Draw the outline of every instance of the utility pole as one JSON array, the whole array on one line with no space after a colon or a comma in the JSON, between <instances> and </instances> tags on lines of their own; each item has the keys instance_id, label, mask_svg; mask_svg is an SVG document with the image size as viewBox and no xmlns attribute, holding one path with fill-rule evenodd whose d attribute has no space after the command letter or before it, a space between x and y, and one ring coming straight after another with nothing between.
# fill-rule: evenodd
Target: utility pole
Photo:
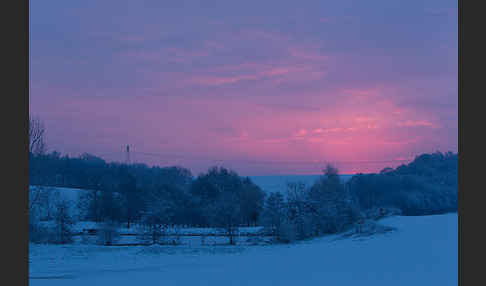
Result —
<instances>
[{"instance_id":1,"label":"utility pole","mask_svg":"<svg viewBox=\"0 0 486 286\"><path fill-rule=\"evenodd\" d=\"M128 144L126 147L126 164L130 164L130 148Z\"/></svg>"}]
</instances>

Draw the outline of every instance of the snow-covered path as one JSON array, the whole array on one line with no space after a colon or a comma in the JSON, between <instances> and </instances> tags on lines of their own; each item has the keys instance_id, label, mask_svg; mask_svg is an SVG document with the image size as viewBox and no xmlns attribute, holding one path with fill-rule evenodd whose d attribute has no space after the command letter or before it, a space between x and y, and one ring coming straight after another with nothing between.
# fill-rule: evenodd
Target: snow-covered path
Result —
<instances>
[{"instance_id":1,"label":"snow-covered path","mask_svg":"<svg viewBox=\"0 0 486 286\"><path fill-rule=\"evenodd\" d=\"M428 285L458 285L457 213L444 215L413 217L396 217L385 219L380 223L397 227L398 231L361 239L337 239L333 236L291 245L265 246L241 248L237 247L217 247L213 250L209 246L198 251L185 248L157 247L105 247L74 245L65 247L31 245L30 285L118 285L299 285Z\"/></svg>"}]
</instances>

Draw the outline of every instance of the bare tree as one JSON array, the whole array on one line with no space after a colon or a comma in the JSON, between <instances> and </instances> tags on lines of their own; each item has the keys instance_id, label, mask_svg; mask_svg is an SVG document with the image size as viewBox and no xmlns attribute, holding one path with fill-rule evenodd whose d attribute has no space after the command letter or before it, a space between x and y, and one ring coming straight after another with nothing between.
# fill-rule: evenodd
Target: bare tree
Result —
<instances>
[{"instance_id":1,"label":"bare tree","mask_svg":"<svg viewBox=\"0 0 486 286\"><path fill-rule=\"evenodd\" d=\"M36 155L44 153L46 148L45 137L45 129L44 124L39 117L33 116L29 116L29 152Z\"/></svg>"}]
</instances>

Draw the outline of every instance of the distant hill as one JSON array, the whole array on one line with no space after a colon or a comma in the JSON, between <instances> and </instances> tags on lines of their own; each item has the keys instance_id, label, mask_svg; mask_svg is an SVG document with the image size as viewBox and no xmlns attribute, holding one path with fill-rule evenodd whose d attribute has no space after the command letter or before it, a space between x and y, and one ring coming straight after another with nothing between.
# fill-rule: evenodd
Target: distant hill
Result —
<instances>
[{"instance_id":1,"label":"distant hill","mask_svg":"<svg viewBox=\"0 0 486 286\"><path fill-rule=\"evenodd\" d=\"M384 206L392 206L401 209L405 215L423 215L438 214L457 211L458 185L458 155L450 152L446 153L437 152L432 154L423 154L415 158L411 163L397 167L396 169L388 168L383 169L379 174L359 174L354 176L348 182L349 189L358 198L361 208L366 210L370 208Z\"/></svg>"}]
</instances>

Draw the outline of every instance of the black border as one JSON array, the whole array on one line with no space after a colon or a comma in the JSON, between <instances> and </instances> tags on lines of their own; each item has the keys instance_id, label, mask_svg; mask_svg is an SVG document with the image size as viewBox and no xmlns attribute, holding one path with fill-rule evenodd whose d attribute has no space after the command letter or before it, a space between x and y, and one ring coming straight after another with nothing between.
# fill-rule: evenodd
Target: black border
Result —
<instances>
[{"instance_id":1,"label":"black border","mask_svg":"<svg viewBox=\"0 0 486 286\"><path fill-rule=\"evenodd\" d=\"M468 1L465 10L463 1L459 0L459 24L458 29L459 67L459 119L459 163L458 222L458 265L459 285L483 285L480 281L484 280L483 262L484 258L479 247L484 244L484 236L481 236L484 224L483 219L484 215L480 210L484 209L485 200L479 197L484 197L484 183L480 182L484 174L484 158L478 156L484 148L485 142L481 133L484 129L484 104L473 101L483 97L484 83L484 55L485 46L480 44L484 34L481 23L484 18L483 11L479 6L475 7L471 4L481 3L477 1ZM468 133L469 139L464 139ZM463 84L466 78L467 85ZM469 40L464 42L464 38Z\"/></svg>"},{"instance_id":2,"label":"black border","mask_svg":"<svg viewBox=\"0 0 486 286\"><path fill-rule=\"evenodd\" d=\"M3 3L2 18L3 37L2 42L4 60L2 66L3 71L2 90L3 107L2 118L3 127L2 148L7 162L3 162L1 182L3 196L1 200L0 215L2 219L2 232L1 239L3 264L1 280L3 285L28 285L28 261L29 257L28 240L28 152L28 129L29 107L28 103L29 97L29 76L28 72L29 66L29 0L22 1L11 1Z\"/></svg>"},{"instance_id":3,"label":"black border","mask_svg":"<svg viewBox=\"0 0 486 286\"><path fill-rule=\"evenodd\" d=\"M459 90L458 98L459 148L458 199L458 271L459 285L484 285L484 272L483 266L484 256L481 247L484 243L483 229L484 225L484 214L481 210L485 209L484 188L484 182L481 182L484 177L484 156L479 156L486 145L483 134L484 130L484 103L478 100L484 98L484 69L485 65L484 54L486 47L482 44L484 36L484 20L483 9L472 4L482 3L478 1L467 1L458 0L458 7L458 50L459 54L458 71ZM465 1L467 5L465 10L464 5ZM469 139L465 140L465 134ZM465 43L464 38L468 39Z\"/></svg>"}]
</instances>

